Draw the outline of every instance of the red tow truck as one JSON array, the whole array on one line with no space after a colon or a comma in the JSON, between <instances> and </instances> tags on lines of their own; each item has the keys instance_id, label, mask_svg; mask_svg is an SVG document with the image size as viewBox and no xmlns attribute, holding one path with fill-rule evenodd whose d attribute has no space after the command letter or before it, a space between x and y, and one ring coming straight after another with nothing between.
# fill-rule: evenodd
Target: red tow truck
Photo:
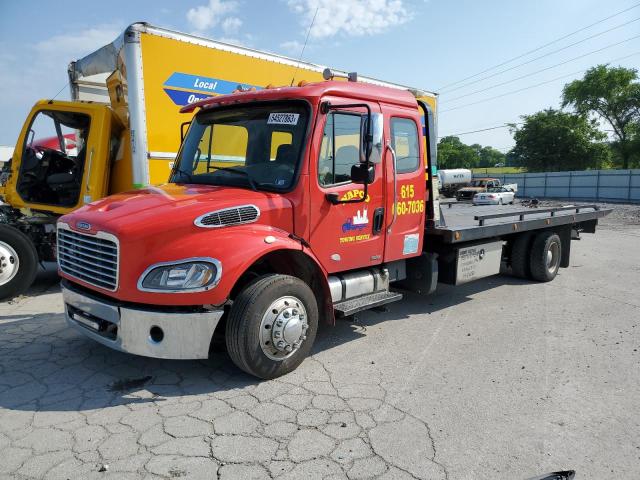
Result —
<instances>
[{"instance_id":1,"label":"red tow truck","mask_svg":"<svg viewBox=\"0 0 640 480\"><path fill-rule=\"evenodd\" d=\"M538 210L507 207L478 211L467 205L440 208L434 186L436 131L433 111L407 91L351 81L333 80L296 87L272 88L210 98L183 108L184 113L195 112L167 184L110 196L61 217L58 223L58 259L68 323L86 336L115 349L144 356L175 359L207 359L215 336L223 335L230 358L241 369L260 378L273 378L294 370L310 352L320 322L333 323L335 318L401 300L403 290L427 295L435 290L438 281L456 285L497 273L506 263L516 275L540 281L552 281L560 267L568 267L571 241L582 231L594 233L598 219L610 212L594 206L573 206Z\"/></svg>"}]
</instances>

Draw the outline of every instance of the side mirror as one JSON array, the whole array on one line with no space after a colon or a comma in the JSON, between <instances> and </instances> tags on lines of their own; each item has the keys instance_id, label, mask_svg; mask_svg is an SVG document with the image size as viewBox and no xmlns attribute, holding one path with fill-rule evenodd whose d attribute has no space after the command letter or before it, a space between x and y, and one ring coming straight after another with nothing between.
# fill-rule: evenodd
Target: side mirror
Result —
<instances>
[{"instance_id":1,"label":"side mirror","mask_svg":"<svg viewBox=\"0 0 640 480\"><path fill-rule=\"evenodd\" d=\"M186 135L186 132L191 123L191 121L186 121L188 122L183 122L180 127L181 143L183 142Z\"/></svg>"},{"instance_id":2,"label":"side mirror","mask_svg":"<svg viewBox=\"0 0 640 480\"><path fill-rule=\"evenodd\" d=\"M351 167L351 182L358 184L370 184L374 182L375 176L375 171L374 166L366 163L356 164Z\"/></svg>"}]
</instances>

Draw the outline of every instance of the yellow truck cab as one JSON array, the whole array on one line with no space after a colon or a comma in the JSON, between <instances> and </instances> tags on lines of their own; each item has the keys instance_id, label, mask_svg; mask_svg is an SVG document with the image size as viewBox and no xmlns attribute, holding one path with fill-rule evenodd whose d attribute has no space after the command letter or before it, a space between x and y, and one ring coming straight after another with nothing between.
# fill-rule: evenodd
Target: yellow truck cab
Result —
<instances>
[{"instance_id":1,"label":"yellow truck cab","mask_svg":"<svg viewBox=\"0 0 640 480\"><path fill-rule=\"evenodd\" d=\"M41 100L32 109L24 123L12 157L0 174L0 299L12 297L26 290L33 283L39 262L56 260L56 220L62 215L111 194L167 182L191 116L179 113L181 108L208 98L241 90L259 90L269 86L297 85L300 81L313 82L322 80L325 66L211 40L142 23L131 25L113 42L80 59L71 62L68 67L71 101ZM409 91L435 109L436 96L432 93L361 76L358 81ZM215 156L215 161L233 165L233 151Z\"/></svg>"}]
</instances>

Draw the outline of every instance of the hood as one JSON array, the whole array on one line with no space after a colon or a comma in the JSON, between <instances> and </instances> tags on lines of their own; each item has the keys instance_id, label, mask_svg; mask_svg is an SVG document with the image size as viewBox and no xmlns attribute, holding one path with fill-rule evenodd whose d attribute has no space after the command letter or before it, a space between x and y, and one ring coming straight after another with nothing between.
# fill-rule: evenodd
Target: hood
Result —
<instances>
[{"instance_id":1,"label":"hood","mask_svg":"<svg viewBox=\"0 0 640 480\"><path fill-rule=\"evenodd\" d=\"M483 187L464 187L458 190L459 191L474 191L476 192L483 191L487 188Z\"/></svg>"},{"instance_id":2,"label":"hood","mask_svg":"<svg viewBox=\"0 0 640 480\"><path fill-rule=\"evenodd\" d=\"M94 234L98 231L114 235L117 243L117 291L108 293L123 301L156 305L202 305L212 303L218 305L225 301L236 279L242 272L243 261L249 261L251 248L254 253L270 248L284 248L281 241L273 246L264 238L275 234L284 239L293 231L293 205L289 199L279 194L230 187L168 184L111 196L83 207L59 219L78 233ZM213 290L196 293L167 293L141 292L136 284L145 270L154 265L185 260L194 258L212 258L218 261L222 277L221 283ZM213 226L207 223L210 228L193 223L201 216L224 209L253 205L259 210L245 209L257 214L257 218L249 218L245 223ZM60 273L66 278L92 289L107 293L100 287L66 273ZM231 212L212 216L220 223L239 218Z\"/></svg>"},{"instance_id":3,"label":"hood","mask_svg":"<svg viewBox=\"0 0 640 480\"><path fill-rule=\"evenodd\" d=\"M292 203L280 194L222 186L166 184L113 195L87 205L61 218L60 222L65 222L75 229L78 222L82 222L85 232L93 233L99 230L118 235L135 235L146 236L161 233L165 235L173 230L188 228L195 228L194 220L204 214L222 209L246 205L255 205L261 213L256 223L266 224L291 232L293 227Z\"/></svg>"}]
</instances>

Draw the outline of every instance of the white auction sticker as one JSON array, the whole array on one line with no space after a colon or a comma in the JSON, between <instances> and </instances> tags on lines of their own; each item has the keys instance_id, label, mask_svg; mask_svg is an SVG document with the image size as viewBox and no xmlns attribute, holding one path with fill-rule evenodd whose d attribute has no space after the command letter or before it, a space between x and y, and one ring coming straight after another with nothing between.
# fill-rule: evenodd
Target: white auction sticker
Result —
<instances>
[{"instance_id":1,"label":"white auction sticker","mask_svg":"<svg viewBox=\"0 0 640 480\"><path fill-rule=\"evenodd\" d=\"M299 117L299 114L295 113L270 113L267 124L276 124L293 125L297 125Z\"/></svg>"}]
</instances>

